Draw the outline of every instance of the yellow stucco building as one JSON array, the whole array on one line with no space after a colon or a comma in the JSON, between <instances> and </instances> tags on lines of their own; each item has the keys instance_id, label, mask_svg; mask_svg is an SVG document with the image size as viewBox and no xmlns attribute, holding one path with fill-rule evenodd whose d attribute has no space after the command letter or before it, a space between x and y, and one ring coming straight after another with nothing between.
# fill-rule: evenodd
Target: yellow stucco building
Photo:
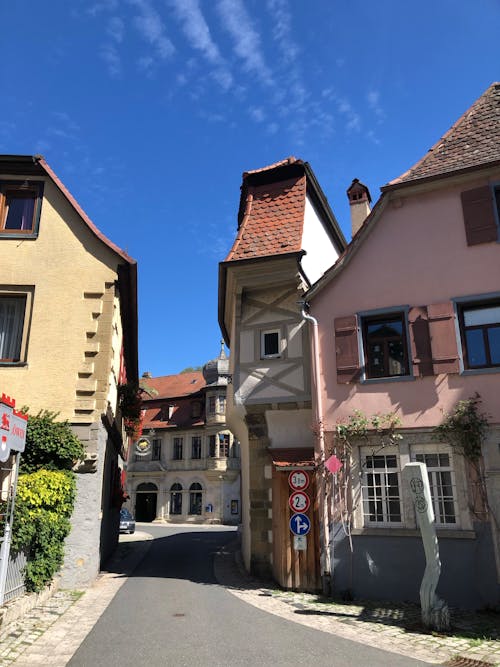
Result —
<instances>
[{"instance_id":1,"label":"yellow stucco building","mask_svg":"<svg viewBox=\"0 0 500 667\"><path fill-rule=\"evenodd\" d=\"M111 242L96 228L41 156L1 156L0 161L0 391L15 398L18 406L28 406L32 415L44 409L59 413L59 418L68 420L86 447L86 458L77 465L78 492L71 533L67 541L63 580L66 586L86 585L96 577L101 562L109 555L117 541L119 508L113 494L120 482L119 457L124 455L123 431L118 406L118 384L126 380L137 381L137 281L136 262Z\"/></svg>"}]
</instances>

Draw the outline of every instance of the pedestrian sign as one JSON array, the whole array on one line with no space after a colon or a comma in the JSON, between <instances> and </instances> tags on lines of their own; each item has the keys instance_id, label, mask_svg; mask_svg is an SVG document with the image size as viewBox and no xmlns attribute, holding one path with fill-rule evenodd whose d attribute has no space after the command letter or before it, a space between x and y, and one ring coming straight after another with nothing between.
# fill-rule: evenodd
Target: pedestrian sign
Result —
<instances>
[{"instance_id":1,"label":"pedestrian sign","mask_svg":"<svg viewBox=\"0 0 500 667\"><path fill-rule=\"evenodd\" d=\"M305 493L301 491L296 491L290 495L289 500L289 505L292 511L297 512L306 512L309 508L310 504L310 500L309 496Z\"/></svg>"},{"instance_id":2,"label":"pedestrian sign","mask_svg":"<svg viewBox=\"0 0 500 667\"><path fill-rule=\"evenodd\" d=\"M308 534L310 530L311 526L310 521L307 515L301 514L294 514L291 518L289 523L291 532L295 535L303 536Z\"/></svg>"}]
</instances>

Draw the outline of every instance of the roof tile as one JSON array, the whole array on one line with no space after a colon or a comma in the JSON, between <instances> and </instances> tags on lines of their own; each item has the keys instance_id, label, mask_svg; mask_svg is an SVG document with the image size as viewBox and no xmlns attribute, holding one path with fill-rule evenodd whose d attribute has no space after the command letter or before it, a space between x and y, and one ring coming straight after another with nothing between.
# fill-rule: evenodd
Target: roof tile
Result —
<instances>
[{"instance_id":1,"label":"roof tile","mask_svg":"<svg viewBox=\"0 0 500 667\"><path fill-rule=\"evenodd\" d=\"M387 185L395 185L424 178L442 175L467 168L484 165L500 160L500 82L494 82L482 95L456 122L440 140L429 150L427 154L405 173L392 181Z\"/></svg>"}]
</instances>

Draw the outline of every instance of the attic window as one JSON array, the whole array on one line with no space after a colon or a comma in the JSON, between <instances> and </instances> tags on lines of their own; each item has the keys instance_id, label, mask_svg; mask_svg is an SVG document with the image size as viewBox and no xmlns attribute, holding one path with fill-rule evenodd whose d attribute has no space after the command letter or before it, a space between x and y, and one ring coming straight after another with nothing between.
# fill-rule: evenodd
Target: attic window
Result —
<instances>
[{"instance_id":1,"label":"attic window","mask_svg":"<svg viewBox=\"0 0 500 667\"><path fill-rule=\"evenodd\" d=\"M8 181L0 184L0 235L33 236L37 233L40 213L43 188L43 182L21 181Z\"/></svg>"}]
</instances>

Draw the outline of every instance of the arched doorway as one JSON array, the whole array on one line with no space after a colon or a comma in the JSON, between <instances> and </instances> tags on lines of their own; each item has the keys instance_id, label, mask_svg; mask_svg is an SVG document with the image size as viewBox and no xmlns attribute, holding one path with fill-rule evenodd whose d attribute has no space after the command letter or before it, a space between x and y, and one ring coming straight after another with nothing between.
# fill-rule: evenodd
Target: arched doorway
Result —
<instances>
[{"instance_id":1,"label":"arched doorway","mask_svg":"<svg viewBox=\"0 0 500 667\"><path fill-rule=\"evenodd\" d=\"M136 505L135 509L136 521L143 522L151 522L156 518L158 487L153 483L142 483L138 485L136 492Z\"/></svg>"}]
</instances>

